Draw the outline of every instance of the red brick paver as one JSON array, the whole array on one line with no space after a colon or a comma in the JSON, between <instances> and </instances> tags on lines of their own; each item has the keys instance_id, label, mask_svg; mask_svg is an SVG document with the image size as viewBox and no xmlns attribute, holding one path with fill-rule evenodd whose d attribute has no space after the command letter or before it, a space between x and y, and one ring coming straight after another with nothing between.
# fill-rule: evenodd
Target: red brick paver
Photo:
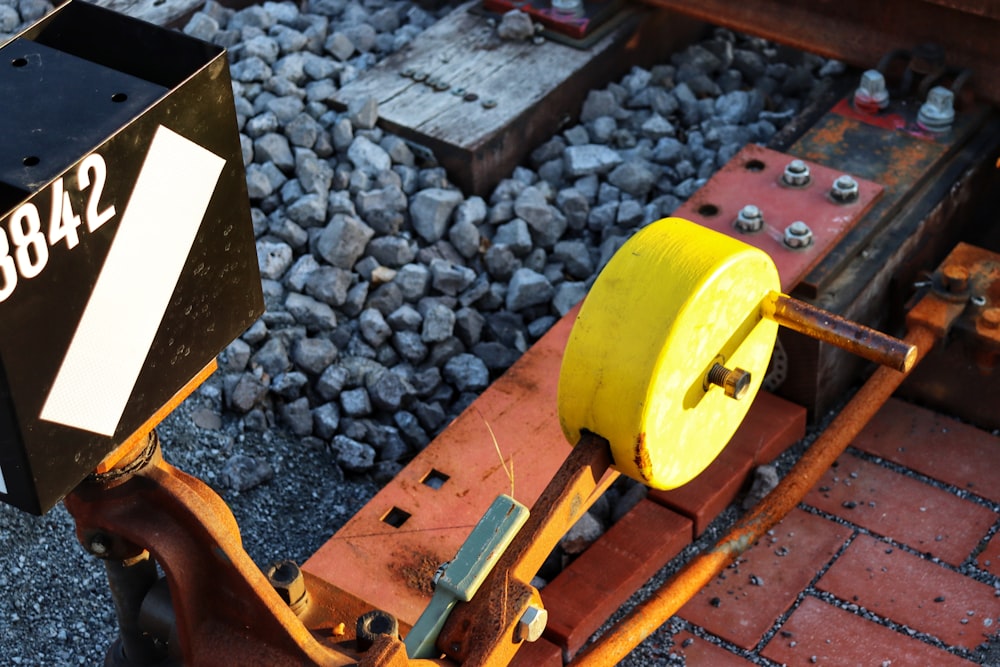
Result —
<instances>
[{"instance_id":1,"label":"red brick paver","mask_svg":"<svg viewBox=\"0 0 1000 667\"><path fill-rule=\"evenodd\" d=\"M754 648L780 616L792 606L799 594L827 564L852 534L850 529L823 518L794 509L772 532L744 554L735 566L728 568L715 580L703 589L679 611L681 617L736 645L746 649Z\"/></svg>"},{"instance_id":2,"label":"red brick paver","mask_svg":"<svg viewBox=\"0 0 1000 667\"><path fill-rule=\"evenodd\" d=\"M510 667L563 667L562 652L559 647L543 638L533 642L524 642L518 650L513 659L509 664Z\"/></svg>"},{"instance_id":3,"label":"red brick paver","mask_svg":"<svg viewBox=\"0 0 1000 667\"><path fill-rule=\"evenodd\" d=\"M675 634L673 653L683 657L685 667L747 667L753 663L731 652L704 639L697 637L686 631Z\"/></svg>"},{"instance_id":4,"label":"red brick paver","mask_svg":"<svg viewBox=\"0 0 1000 667\"><path fill-rule=\"evenodd\" d=\"M933 646L914 640L903 634L811 597L806 597L760 654L776 662L789 665L812 665L854 667L858 665L878 667L882 665L950 667L967 667L972 663Z\"/></svg>"},{"instance_id":5,"label":"red brick paver","mask_svg":"<svg viewBox=\"0 0 1000 667\"><path fill-rule=\"evenodd\" d=\"M601 538L542 590L542 599L550 615L545 635L572 657L597 629L645 582L691 541L691 521L648 500L643 500L625 515Z\"/></svg>"},{"instance_id":6,"label":"red brick paver","mask_svg":"<svg viewBox=\"0 0 1000 667\"><path fill-rule=\"evenodd\" d=\"M978 566L996 576L1000 576L1000 533L996 533L992 538L985 548L976 559Z\"/></svg>"},{"instance_id":7,"label":"red brick paver","mask_svg":"<svg viewBox=\"0 0 1000 667\"><path fill-rule=\"evenodd\" d=\"M980 429L898 399L890 399L854 442L855 447L905 466L930 477L969 491L1000 503L1000 438Z\"/></svg>"},{"instance_id":8,"label":"red brick paver","mask_svg":"<svg viewBox=\"0 0 1000 667\"><path fill-rule=\"evenodd\" d=\"M860 534L816 585L819 589L829 592L846 601L853 602L880 616L933 636L949 645L973 649L996 632L1000 618L1000 597L996 596L993 587L964 576L945 567L865 535Z\"/></svg>"},{"instance_id":9,"label":"red brick paver","mask_svg":"<svg viewBox=\"0 0 1000 667\"><path fill-rule=\"evenodd\" d=\"M804 502L824 511L840 516L853 523L959 566L969 556L998 517L989 509L917 480L845 453L824 476L820 483L810 491Z\"/></svg>"}]
</instances>

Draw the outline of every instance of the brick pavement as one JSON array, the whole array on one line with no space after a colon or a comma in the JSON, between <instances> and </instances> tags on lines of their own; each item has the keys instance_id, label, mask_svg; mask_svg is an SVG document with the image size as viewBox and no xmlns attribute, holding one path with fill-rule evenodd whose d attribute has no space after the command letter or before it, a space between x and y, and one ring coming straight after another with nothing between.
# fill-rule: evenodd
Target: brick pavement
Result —
<instances>
[{"instance_id":1,"label":"brick pavement","mask_svg":"<svg viewBox=\"0 0 1000 667\"><path fill-rule=\"evenodd\" d=\"M810 493L803 503L691 601L651 641L672 646L670 651L688 665L925 665L1000 664L997 635L1000 630L1000 535L1000 437L893 398ZM701 498L704 505L718 504L713 491L724 485L708 474L709 489L698 489L704 479L695 479L684 495ZM571 655L579 642L566 644L574 629L561 626L547 637ZM709 517L700 508L688 506L684 511L703 524ZM547 604L558 606L554 591L542 592ZM650 499L667 504L662 494L652 493ZM613 570L616 561L608 556L604 568ZM593 600L595 607L608 606L609 600ZM589 562L588 571L600 570L599 563ZM743 465L729 466L743 473Z\"/></svg>"}]
</instances>

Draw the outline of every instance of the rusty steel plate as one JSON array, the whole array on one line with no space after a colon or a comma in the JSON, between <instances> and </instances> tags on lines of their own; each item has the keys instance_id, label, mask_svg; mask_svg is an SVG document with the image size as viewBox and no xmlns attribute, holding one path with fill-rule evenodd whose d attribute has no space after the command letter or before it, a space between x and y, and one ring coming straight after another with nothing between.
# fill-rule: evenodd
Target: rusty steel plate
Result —
<instances>
[{"instance_id":1,"label":"rusty steel plate","mask_svg":"<svg viewBox=\"0 0 1000 667\"><path fill-rule=\"evenodd\" d=\"M782 180L786 166L797 157L755 145L748 145L737 154L682 206L674 214L760 248L770 255L778 269L782 290L787 293L806 276L809 272L866 213L885 190L880 184L851 175L858 185L858 197L852 201L841 204L829 194L834 181L845 173L808 160L802 160L809 167L810 179L805 186L788 186ZM758 232L744 233L735 227L734 222L743 207L751 204L759 208L764 220L763 228ZM806 247L792 248L784 243L785 228L797 221L805 222L812 233L812 242Z\"/></svg>"}]
</instances>

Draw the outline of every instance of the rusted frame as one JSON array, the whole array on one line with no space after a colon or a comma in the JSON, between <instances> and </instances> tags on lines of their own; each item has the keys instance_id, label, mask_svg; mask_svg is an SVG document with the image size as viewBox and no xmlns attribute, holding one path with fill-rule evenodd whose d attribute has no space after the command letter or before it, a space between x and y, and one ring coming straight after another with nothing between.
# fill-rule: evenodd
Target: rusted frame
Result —
<instances>
[{"instance_id":1,"label":"rusted frame","mask_svg":"<svg viewBox=\"0 0 1000 667\"><path fill-rule=\"evenodd\" d=\"M909 50L921 43L932 42L945 46L948 63L954 67L972 69L974 74L971 84L978 96L994 104L1000 104L1000 61L996 58L995 37L1000 29L1000 12L970 0L887 0L880 2L865 0L839 0L835 2L817 2L805 0L744 0L738 3L727 0L643 0L648 4L673 10L713 24L756 35L806 51L837 59L865 69L874 68L884 55L898 49Z\"/></svg>"},{"instance_id":2,"label":"rusted frame","mask_svg":"<svg viewBox=\"0 0 1000 667\"><path fill-rule=\"evenodd\" d=\"M115 564L140 562L150 557L164 570L170 592L167 624L175 623L180 662L186 666L257 665L272 667L310 665L329 667L358 664L374 667L441 664L430 660L408 660L400 639L383 635L363 654L354 649L354 611L345 611L330 588L311 580L311 605L299 618L244 551L235 518L220 497L205 484L164 462L154 432L120 465L81 484L64 502L76 521L78 538L89 552Z\"/></svg>"}]
</instances>

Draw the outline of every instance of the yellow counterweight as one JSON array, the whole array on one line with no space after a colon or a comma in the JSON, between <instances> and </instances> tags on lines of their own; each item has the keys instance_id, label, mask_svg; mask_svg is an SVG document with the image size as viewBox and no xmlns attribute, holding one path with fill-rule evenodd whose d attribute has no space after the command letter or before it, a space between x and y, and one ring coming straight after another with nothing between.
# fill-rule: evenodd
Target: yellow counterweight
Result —
<instances>
[{"instance_id":1,"label":"yellow counterweight","mask_svg":"<svg viewBox=\"0 0 1000 667\"><path fill-rule=\"evenodd\" d=\"M627 241L604 268L582 306L565 349L559 381L558 406L561 428L572 443L577 442L583 429L609 440L617 470L656 489L671 489L690 481L713 461L739 426L762 382L773 349L778 325L760 312L763 296L780 289L778 274L771 258L763 251L680 218L666 218L644 228ZM739 380L738 387L723 388L727 368Z\"/></svg>"}]
</instances>

